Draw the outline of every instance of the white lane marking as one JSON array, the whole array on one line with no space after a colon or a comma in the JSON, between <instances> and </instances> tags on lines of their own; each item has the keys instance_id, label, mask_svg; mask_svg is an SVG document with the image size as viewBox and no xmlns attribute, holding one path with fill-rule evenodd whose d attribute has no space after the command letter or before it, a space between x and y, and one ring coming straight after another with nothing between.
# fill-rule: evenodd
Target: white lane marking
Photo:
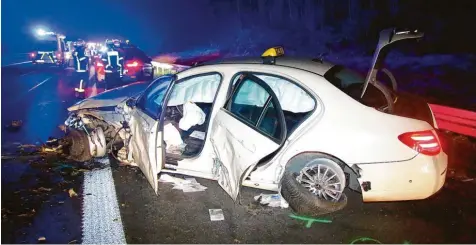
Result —
<instances>
[{"instance_id":1,"label":"white lane marking","mask_svg":"<svg viewBox=\"0 0 476 245\"><path fill-rule=\"evenodd\" d=\"M36 71L32 71L21 75L19 76L22 77L35 72Z\"/></svg>"},{"instance_id":2,"label":"white lane marking","mask_svg":"<svg viewBox=\"0 0 476 245\"><path fill-rule=\"evenodd\" d=\"M126 244L125 236L114 184L111 168L109 166L106 168L85 173L84 181L83 202L83 218L82 227L83 233L82 244Z\"/></svg>"},{"instance_id":3,"label":"white lane marking","mask_svg":"<svg viewBox=\"0 0 476 245\"><path fill-rule=\"evenodd\" d=\"M33 61L26 61L24 62L20 62L7 65L3 66L5 67L18 65L23 64L30 63Z\"/></svg>"},{"instance_id":4,"label":"white lane marking","mask_svg":"<svg viewBox=\"0 0 476 245\"><path fill-rule=\"evenodd\" d=\"M27 91L29 92L33 90L38 87L52 78L53 77L50 77L46 79L41 82L30 89Z\"/></svg>"}]
</instances>

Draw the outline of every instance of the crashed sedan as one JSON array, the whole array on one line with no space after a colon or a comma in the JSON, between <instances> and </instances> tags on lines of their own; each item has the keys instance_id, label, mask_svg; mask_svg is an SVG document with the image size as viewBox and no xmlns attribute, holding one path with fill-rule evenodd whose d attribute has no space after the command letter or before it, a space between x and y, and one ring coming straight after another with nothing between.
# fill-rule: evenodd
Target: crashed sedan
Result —
<instances>
[{"instance_id":1,"label":"crashed sedan","mask_svg":"<svg viewBox=\"0 0 476 245\"><path fill-rule=\"evenodd\" d=\"M162 76L149 84L137 83L111 90L79 102L68 109L71 113L65 123L68 128L69 154L74 160L83 161L110 154L122 163L139 167L157 194L159 173L179 174L215 180L235 200L239 197L241 185L279 192L294 210L301 214L314 215L335 211L344 207L347 199L343 192L346 187L361 193L364 202L425 199L435 193L444 185L447 165L447 155L442 151L436 130L437 126L431 111L426 103L420 104L424 112L413 116L398 106L409 98L388 89L373 78L375 65L379 55L375 55L374 64L367 79L344 67L316 59L302 59L282 57L283 48L271 48L260 58L225 61L197 66L173 75ZM393 30L387 43L404 35Z\"/></svg>"}]
</instances>

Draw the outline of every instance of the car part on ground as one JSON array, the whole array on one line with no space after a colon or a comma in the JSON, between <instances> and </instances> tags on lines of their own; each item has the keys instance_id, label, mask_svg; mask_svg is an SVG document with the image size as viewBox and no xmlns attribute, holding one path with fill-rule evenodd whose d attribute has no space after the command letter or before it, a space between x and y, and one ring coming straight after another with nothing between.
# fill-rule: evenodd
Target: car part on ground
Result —
<instances>
[{"instance_id":1,"label":"car part on ground","mask_svg":"<svg viewBox=\"0 0 476 245\"><path fill-rule=\"evenodd\" d=\"M68 148L69 157L73 160L80 162L89 161L92 157L90 153L89 140L87 135L85 132L73 129L66 135L66 139L68 143L69 143Z\"/></svg>"}]
</instances>

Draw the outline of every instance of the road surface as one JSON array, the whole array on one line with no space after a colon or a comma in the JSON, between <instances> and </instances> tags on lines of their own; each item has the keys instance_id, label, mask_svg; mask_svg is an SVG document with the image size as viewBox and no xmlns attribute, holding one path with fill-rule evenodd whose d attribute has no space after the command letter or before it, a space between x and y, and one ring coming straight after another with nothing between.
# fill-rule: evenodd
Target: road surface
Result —
<instances>
[{"instance_id":1,"label":"road surface","mask_svg":"<svg viewBox=\"0 0 476 245\"><path fill-rule=\"evenodd\" d=\"M2 243L36 243L44 237L48 243L79 243L93 239L98 242L106 241L120 229L119 233L124 235L126 243L350 243L359 238L370 238L385 243L476 243L476 208L475 181L448 180L442 191L430 199L422 201L362 204L357 193L348 193L351 201L344 210L321 217L332 223L315 223L307 229L305 223L289 217L291 210L287 209L264 207L253 202L253 197L260 194L260 190L244 188L241 204L235 204L214 181L199 179L197 181L209 189L195 193L184 193L180 190L173 190L170 184L160 183L159 197L155 195L142 173L136 168L118 166L112 161L110 172L104 172L106 168L85 172L79 171L78 164L50 157L42 158L33 155L15 159L2 158ZM65 72L53 69L39 69L26 65L2 68L2 155L17 153L19 144L39 144L47 140L49 136L61 136L57 126L63 122L66 116L66 108L78 100L74 96L74 84ZM221 221L210 221L209 209L223 209L225 219ZM12 132L5 127L13 120L23 120L23 125L18 131ZM117 205L119 213L116 217L101 210ZM83 200L102 200L104 202L85 208ZM102 227L90 227L91 216L102 223ZM69 189L73 190L79 195L70 197ZM95 168L90 166L81 166L82 169ZM112 179L106 176L112 171ZM89 179L84 182L85 174ZM27 152L29 147L22 147Z\"/></svg>"}]
</instances>

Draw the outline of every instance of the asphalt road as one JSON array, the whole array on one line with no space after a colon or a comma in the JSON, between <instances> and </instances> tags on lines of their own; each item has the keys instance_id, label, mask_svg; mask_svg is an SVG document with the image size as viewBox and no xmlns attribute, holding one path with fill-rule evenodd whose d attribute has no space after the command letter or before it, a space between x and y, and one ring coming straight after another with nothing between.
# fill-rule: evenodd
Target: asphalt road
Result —
<instances>
[{"instance_id":1,"label":"asphalt road","mask_svg":"<svg viewBox=\"0 0 476 245\"><path fill-rule=\"evenodd\" d=\"M80 175L72 176L69 172L54 168L67 163L62 160L53 159L35 154L27 155L34 149L33 145L39 145L51 136L60 136L61 132L57 127L65 119L67 107L75 102L73 85L70 78L65 72L52 68L37 68L28 63L16 66L2 67L1 82L2 159L1 166L2 182L2 243L37 243L39 238L44 237L48 243L67 243L81 240L81 198L70 198L67 191L71 188L80 190L82 179ZM11 131L8 127L13 120L21 120L23 124L17 131ZM19 158L10 159L10 155L16 156L23 155Z\"/></svg>"},{"instance_id":2,"label":"asphalt road","mask_svg":"<svg viewBox=\"0 0 476 245\"><path fill-rule=\"evenodd\" d=\"M260 190L244 188L241 203L234 203L216 183L209 180L197 179L207 190L195 193L184 193L180 190L173 190L171 184L159 183L159 196L155 195L142 173L137 168L121 167L113 164L112 173L125 235L127 243L350 243L358 238L372 238L384 243L475 243L476 209L475 180L464 182L460 179L448 179L447 183L439 193L430 199L421 201L362 204L357 193L348 193L351 201L344 210L318 218L331 219L332 223L315 223L307 229L304 222L290 218L291 209L267 208L253 202L253 196L260 194ZM2 158L2 243L36 243L41 236L49 243L80 243L83 238L82 226L83 210L82 203L83 195L93 195L97 193L83 193L83 173L76 171L78 164L68 162L63 159L33 155L12 159ZM56 127L66 119L66 108L75 102L73 81L65 72L52 69L39 69L26 66L2 68L2 156L9 154L18 154L19 144L40 144L52 136L60 136L61 132ZM223 209L225 221L210 221L208 209ZM23 125L17 132L11 132L5 127L13 120L23 120ZM73 188L79 195L71 198L67 191Z\"/></svg>"}]
</instances>

